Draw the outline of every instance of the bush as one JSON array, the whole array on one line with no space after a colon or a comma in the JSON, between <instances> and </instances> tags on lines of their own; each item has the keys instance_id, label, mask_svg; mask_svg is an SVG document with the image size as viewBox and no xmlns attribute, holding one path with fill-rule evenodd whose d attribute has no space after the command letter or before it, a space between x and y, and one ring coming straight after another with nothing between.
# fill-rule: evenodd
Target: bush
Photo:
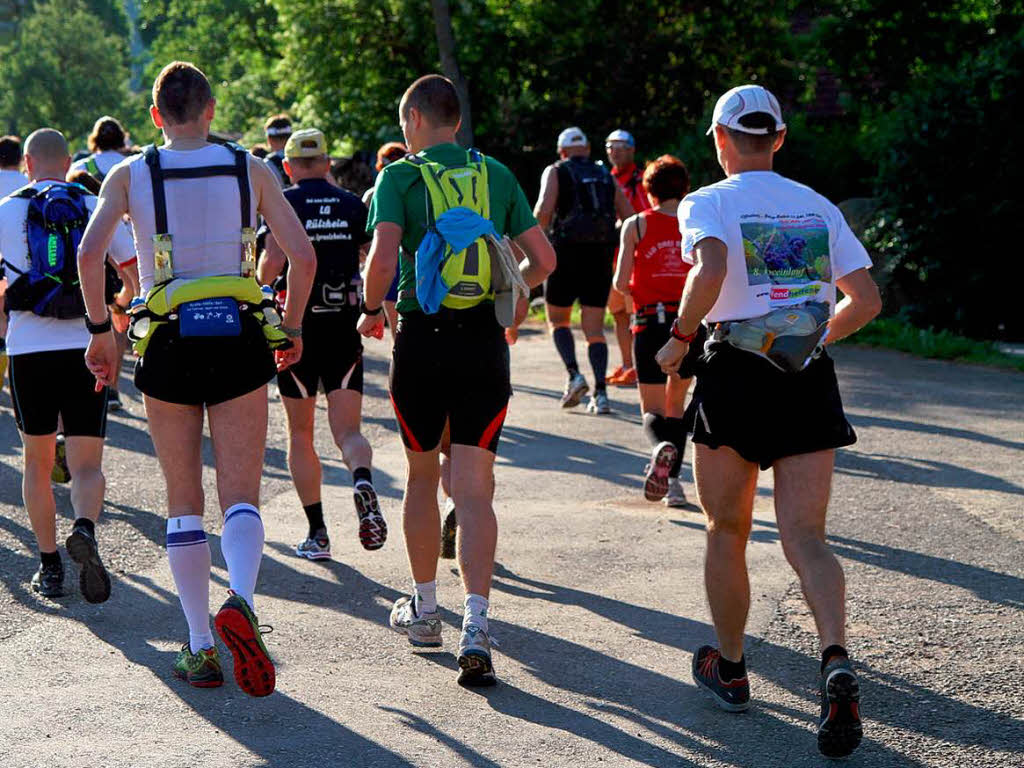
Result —
<instances>
[{"instance_id":1,"label":"bush","mask_svg":"<svg viewBox=\"0 0 1024 768\"><path fill-rule=\"evenodd\" d=\"M1018 340L1024 338L1024 322L1016 304L1016 265L1011 268L1011 232L1024 218L1019 171L1024 166L1018 116L1024 113L1024 94L1020 82L1024 69L1024 34L1019 31L965 56L958 66L941 67L921 76L888 113L878 120L871 138L879 168L874 191L881 204L877 217L865 233L865 242L877 256L895 291L907 298L902 306L886 306L887 313L898 312L916 326L941 328L978 338Z\"/></svg>"}]
</instances>

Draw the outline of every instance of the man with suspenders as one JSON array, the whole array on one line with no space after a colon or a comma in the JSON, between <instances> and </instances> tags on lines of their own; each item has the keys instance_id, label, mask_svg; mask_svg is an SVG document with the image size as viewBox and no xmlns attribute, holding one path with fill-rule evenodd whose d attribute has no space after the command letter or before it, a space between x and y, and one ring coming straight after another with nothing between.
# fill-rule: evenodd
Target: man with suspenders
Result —
<instances>
[{"instance_id":1,"label":"man with suspenders","mask_svg":"<svg viewBox=\"0 0 1024 768\"><path fill-rule=\"evenodd\" d=\"M268 415L266 384L277 369L296 363L301 354L301 328L274 325L272 305L255 281L255 229L257 212L267 220L290 263L290 288L285 309L289 318L302 318L315 267L315 254L302 226L269 169L237 147L212 144L206 141L216 105L206 76L190 63L172 62L156 78L150 111L154 124L163 130L165 143L116 167L108 176L79 251L79 267L92 337L85 360L99 383L109 385L117 352L105 313L102 259L123 214L129 214L134 228L145 304L134 307L131 334L139 359L134 383L143 392L150 431L166 482L168 497L167 549L170 566L189 628L189 638L178 655L174 673L196 687L220 686L224 679L209 623L210 551L203 526L202 447L204 411L208 416L215 461L219 505L224 514L221 547L229 573L230 595L215 617L216 630L234 656L234 677L246 694L265 697L275 689L275 671L253 609L253 597L262 555L264 532L258 506Z\"/></svg>"}]
</instances>

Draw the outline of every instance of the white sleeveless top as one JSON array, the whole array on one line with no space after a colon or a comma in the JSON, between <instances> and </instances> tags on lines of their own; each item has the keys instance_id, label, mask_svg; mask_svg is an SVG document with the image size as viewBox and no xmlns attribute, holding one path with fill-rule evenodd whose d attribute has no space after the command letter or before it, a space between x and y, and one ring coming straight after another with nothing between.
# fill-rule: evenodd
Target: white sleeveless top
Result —
<instances>
[{"instance_id":1,"label":"white sleeveless top","mask_svg":"<svg viewBox=\"0 0 1024 768\"><path fill-rule=\"evenodd\" d=\"M241 210L237 177L232 175L193 179L164 179L169 234L172 238L172 259L175 277L187 279L215 276L238 276L241 263ZM136 155L126 161L130 169L129 194L129 214L132 221L142 293L146 294L154 285L154 259L153 238L156 228L151 176L144 155ZM235 155L232 149L216 144L210 144L197 150L181 151L159 149L160 165L164 170L235 164ZM256 227L256 199L250 178L250 227Z\"/></svg>"}]
</instances>

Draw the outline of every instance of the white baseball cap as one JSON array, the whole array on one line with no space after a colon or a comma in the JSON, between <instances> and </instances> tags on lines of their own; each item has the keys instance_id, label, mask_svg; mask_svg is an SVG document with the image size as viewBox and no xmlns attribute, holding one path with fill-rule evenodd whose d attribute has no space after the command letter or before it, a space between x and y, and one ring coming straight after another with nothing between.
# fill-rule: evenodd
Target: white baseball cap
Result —
<instances>
[{"instance_id":1,"label":"white baseball cap","mask_svg":"<svg viewBox=\"0 0 1024 768\"><path fill-rule=\"evenodd\" d=\"M776 131L786 128L782 118L779 102L771 92L759 85L747 84L730 89L718 99L714 109L712 122L706 133L710 136L716 124L745 133L763 135L771 132L766 128L749 128L740 124L739 118L754 113L765 113L772 116L776 123Z\"/></svg>"},{"instance_id":2,"label":"white baseball cap","mask_svg":"<svg viewBox=\"0 0 1024 768\"><path fill-rule=\"evenodd\" d=\"M589 143L585 135L579 127L571 127L562 131L559 135L557 141L557 149L561 149L573 146L587 146Z\"/></svg>"},{"instance_id":3,"label":"white baseball cap","mask_svg":"<svg viewBox=\"0 0 1024 768\"><path fill-rule=\"evenodd\" d=\"M617 129L608 135L605 141L607 145L612 142L622 142L631 147L635 147L635 140L631 133L622 129Z\"/></svg>"}]
</instances>

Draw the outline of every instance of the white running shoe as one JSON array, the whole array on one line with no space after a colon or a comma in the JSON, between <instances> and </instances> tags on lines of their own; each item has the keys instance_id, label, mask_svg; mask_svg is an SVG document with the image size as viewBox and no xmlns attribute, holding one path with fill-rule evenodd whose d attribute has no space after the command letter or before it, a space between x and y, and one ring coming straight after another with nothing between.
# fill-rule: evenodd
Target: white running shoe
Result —
<instances>
[{"instance_id":1,"label":"white running shoe","mask_svg":"<svg viewBox=\"0 0 1024 768\"><path fill-rule=\"evenodd\" d=\"M410 644L416 647L441 647L441 638L442 624L439 612L416 614L413 596L403 596L396 601L390 614L389 625L394 631L406 635Z\"/></svg>"},{"instance_id":2,"label":"white running shoe","mask_svg":"<svg viewBox=\"0 0 1024 768\"><path fill-rule=\"evenodd\" d=\"M679 508L686 507L688 503L681 483L678 478L669 478L668 490L663 500L664 506L672 508Z\"/></svg>"},{"instance_id":3,"label":"white running shoe","mask_svg":"<svg viewBox=\"0 0 1024 768\"><path fill-rule=\"evenodd\" d=\"M607 415L611 413L610 401L605 391L597 391L590 399L587 408L588 413L596 415Z\"/></svg>"},{"instance_id":4,"label":"white running shoe","mask_svg":"<svg viewBox=\"0 0 1024 768\"><path fill-rule=\"evenodd\" d=\"M582 374L578 372L569 379L560 402L562 408L571 408L577 406L581 401L583 397L589 390L589 386L586 380Z\"/></svg>"},{"instance_id":5,"label":"white running shoe","mask_svg":"<svg viewBox=\"0 0 1024 768\"><path fill-rule=\"evenodd\" d=\"M491 655L491 644L487 632L474 624L469 624L463 628L459 644L458 663L461 671L457 682L461 685L471 687L494 686L496 682Z\"/></svg>"}]
</instances>

